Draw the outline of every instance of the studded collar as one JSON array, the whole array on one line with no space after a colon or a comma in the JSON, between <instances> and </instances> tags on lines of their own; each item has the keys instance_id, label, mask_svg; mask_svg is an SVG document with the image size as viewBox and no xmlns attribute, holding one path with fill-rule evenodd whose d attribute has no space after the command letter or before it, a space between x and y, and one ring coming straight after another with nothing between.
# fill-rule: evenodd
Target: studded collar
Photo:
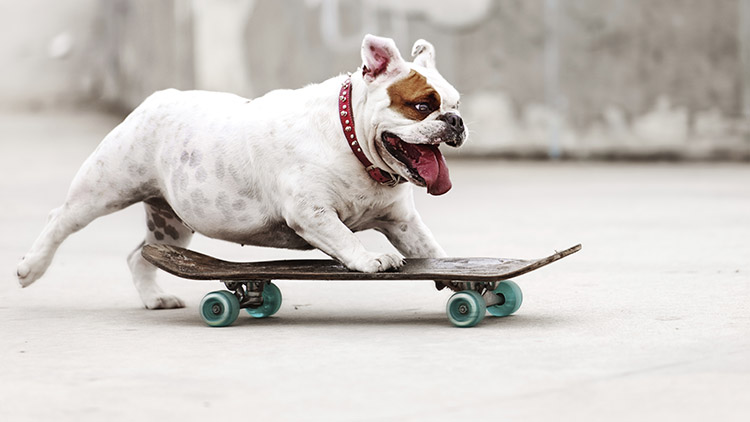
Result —
<instances>
[{"instance_id":1,"label":"studded collar","mask_svg":"<svg viewBox=\"0 0 750 422\"><path fill-rule=\"evenodd\" d=\"M348 77L342 84L338 103L339 115L342 128L346 140L352 151L365 168L370 177L381 184L389 186L395 186L406 181L400 176L389 173L375 166L365 155L362 150L356 134L351 104L351 94L352 90L351 77Z\"/></svg>"}]
</instances>

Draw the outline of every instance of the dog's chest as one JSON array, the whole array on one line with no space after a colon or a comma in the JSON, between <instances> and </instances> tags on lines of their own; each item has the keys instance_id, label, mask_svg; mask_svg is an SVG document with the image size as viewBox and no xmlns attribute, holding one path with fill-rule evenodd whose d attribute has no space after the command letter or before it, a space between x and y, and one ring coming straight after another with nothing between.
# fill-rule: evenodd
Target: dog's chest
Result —
<instances>
[{"instance_id":1,"label":"dog's chest","mask_svg":"<svg viewBox=\"0 0 750 422\"><path fill-rule=\"evenodd\" d=\"M341 221L352 231L358 231L371 229L376 227L391 214L391 210L393 206L393 199L383 195L368 195L363 193L359 193L349 197L348 200L335 204L335 208Z\"/></svg>"}]
</instances>

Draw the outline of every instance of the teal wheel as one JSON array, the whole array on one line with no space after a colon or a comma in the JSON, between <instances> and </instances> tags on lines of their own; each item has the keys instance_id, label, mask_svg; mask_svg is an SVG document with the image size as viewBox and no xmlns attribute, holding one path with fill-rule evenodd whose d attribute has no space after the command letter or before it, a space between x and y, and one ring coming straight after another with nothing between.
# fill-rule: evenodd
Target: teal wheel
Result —
<instances>
[{"instance_id":1,"label":"teal wheel","mask_svg":"<svg viewBox=\"0 0 750 422\"><path fill-rule=\"evenodd\" d=\"M508 316L516 312L521 306L523 299L522 291L518 285L511 280L506 280L499 283L493 293L500 297L501 301L499 304L493 305L488 307L487 310L491 315L498 317Z\"/></svg>"},{"instance_id":2,"label":"teal wheel","mask_svg":"<svg viewBox=\"0 0 750 422\"><path fill-rule=\"evenodd\" d=\"M259 307L251 308L246 308L246 310L253 318L266 318L276 313L280 308L282 300L282 295L280 289L273 283L266 284L262 293L263 303Z\"/></svg>"},{"instance_id":3,"label":"teal wheel","mask_svg":"<svg viewBox=\"0 0 750 422\"><path fill-rule=\"evenodd\" d=\"M239 301L235 295L228 291L216 291L207 294L202 300L199 308L201 316L206 324L215 327L224 327L232 324L238 317L240 308Z\"/></svg>"},{"instance_id":4,"label":"teal wheel","mask_svg":"<svg viewBox=\"0 0 750 422\"><path fill-rule=\"evenodd\" d=\"M484 298L478 292L470 290L466 290L454 294L447 302L446 311L448 318L456 327L472 327L478 324L485 316L486 308Z\"/></svg>"}]
</instances>

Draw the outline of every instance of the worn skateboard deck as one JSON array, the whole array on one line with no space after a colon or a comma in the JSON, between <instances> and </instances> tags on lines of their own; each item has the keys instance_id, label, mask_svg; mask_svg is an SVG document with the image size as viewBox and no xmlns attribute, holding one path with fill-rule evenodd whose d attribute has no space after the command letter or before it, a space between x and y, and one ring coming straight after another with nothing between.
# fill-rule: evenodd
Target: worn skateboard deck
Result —
<instances>
[{"instance_id":1,"label":"worn skateboard deck","mask_svg":"<svg viewBox=\"0 0 750 422\"><path fill-rule=\"evenodd\" d=\"M492 282L506 280L537 269L581 250L580 244L540 259L468 258L408 259L401 270L375 273L366 273L351 271L335 260L290 260L255 262L231 262L222 260L183 248L160 244L143 246L142 254L145 259L159 268L180 277L195 280L248 281L263 280L436 280L482 282Z\"/></svg>"}]
</instances>

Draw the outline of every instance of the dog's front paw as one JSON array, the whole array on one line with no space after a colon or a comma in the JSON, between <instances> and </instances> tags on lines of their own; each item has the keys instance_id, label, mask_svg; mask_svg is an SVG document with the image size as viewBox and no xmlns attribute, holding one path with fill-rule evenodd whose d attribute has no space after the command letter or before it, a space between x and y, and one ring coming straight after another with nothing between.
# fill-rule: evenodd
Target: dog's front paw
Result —
<instances>
[{"instance_id":1,"label":"dog's front paw","mask_svg":"<svg viewBox=\"0 0 750 422\"><path fill-rule=\"evenodd\" d=\"M367 253L369 254L348 267L353 270L369 273L380 272L391 270L398 270L403 266L404 262L403 258L395 254L383 254Z\"/></svg>"}]
</instances>

